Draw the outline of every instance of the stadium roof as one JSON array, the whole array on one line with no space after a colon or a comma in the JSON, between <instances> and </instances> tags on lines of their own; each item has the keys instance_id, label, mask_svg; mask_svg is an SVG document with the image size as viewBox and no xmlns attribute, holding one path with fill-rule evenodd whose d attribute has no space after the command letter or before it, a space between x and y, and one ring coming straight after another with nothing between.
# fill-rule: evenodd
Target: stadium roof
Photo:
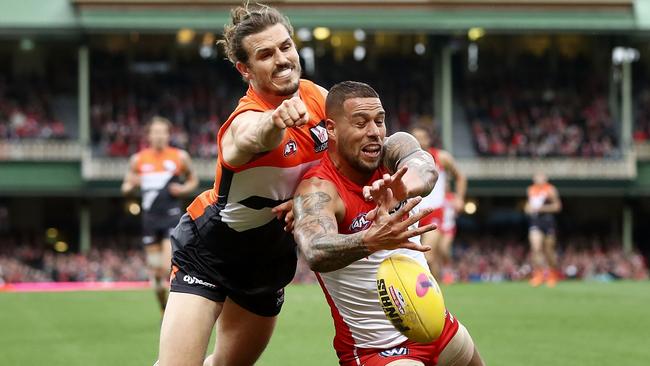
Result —
<instances>
[{"instance_id":1,"label":"stadium roof","mask_svg":"<svg viewBox=\"0 0 650 366\"><path fill-rule=\"evenodd\" d=\"M528 30L537 31L599 31L606 32L650 30L650 1L644 0L431 0L354 1L334 0L285 0L266 2L283 10L297 27L325 26L346 29L357 28L412 31L447 32L479 27L491 30L514 31ZM228 19L229 9L242 2L219 0L20 0L4 5L0 17L0 33L19 35L24 31L54 30L80 33L114 31L174 31L183 27L214 30L221 28Z\"/></svg>"}]
</instances>

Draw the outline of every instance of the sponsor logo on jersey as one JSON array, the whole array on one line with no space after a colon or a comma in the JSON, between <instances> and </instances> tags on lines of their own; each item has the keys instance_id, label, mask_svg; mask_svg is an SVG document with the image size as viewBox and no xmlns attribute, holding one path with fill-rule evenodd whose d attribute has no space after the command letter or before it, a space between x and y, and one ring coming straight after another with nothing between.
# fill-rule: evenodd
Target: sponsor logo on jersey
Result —
<instances>
[{"instance_id":1,"label":"sponsor logo on jersey","mask_svg":"<svg viewBox=\"0 0 650 366\"><path fill-rule=\"evenodd\" d=\"M385 350L378 354L382 357L391 357L404 356L408 355L408 348L404 347L396 347L391 349Z\"/></svg>"},{"instance_id":2,"label":"sponsor logo on jersey","mask_svg":"<svg viewBox=\"0 0 650 366\"><path fill-rule=\"evenodd\" d=\"M311 128L310 129L310 133L315 144L314 146L315 152L319 152L323 151L327 149L328 143L328 135L327 131L325 127L325 121L321 121L319 124Z\"/></svg>"},{"instance_id":3,"label":"sponsor logo on jersey","mask_svg":"<svg viewBox=\"0 0 650 366\"><path fill-rule=\"evenodd\" d=\"M284 148L284 156L287 157L296 153L298 148L296 143L294 140L290 139L286 144Z\"/></svg>"},{"instance_id":4,"label":"sponsor logo on jersey","mask_svg":"<svg viewBox=\"0 0 650 366\"><path fill-rule=\"evenodd\" d=\"M193 276L187 275L183 276L183 281L191 285L197 284L212 288L216 288L216 285L206 282Z\"/></svg>"},{"instance_id":5,"label":"sponsor logo on jersey","mask_svg":"<svg viewBox=\"0 0 650 366\"><path fill-rule=\"evenodd\" d=\"M403 320L395 306L392 301L387 288L386 287L384 279L378 279L377 282L377 288L382 308L387 318L388 318L398 331L403 332L410 330L410 328L403 323Z\"/></svg>"},{"instance_id":6,"label":"sponsor logo on jersey","mask_svg":"<svg viewBox=\"0 0 650 366\"><path fill-rule=\"evenodd\" d=\"M164 160L163 163L163 168L167 171L175 171L177 168L177 166L175 162L171 160Z\"/></svg>"},{"instance_id":7,"label":"sponsor logo on jersey","mask_svg":"<svg viewBox=\"0 0 650 366\"><path fill-rule=\"evenodd\" d=\"M353 233L356 232L361 231L369 227L372 222L366 219L366 214L368 213L361 213L355 217L349 227L349 231Z\"/></svg>"}]
</instances>

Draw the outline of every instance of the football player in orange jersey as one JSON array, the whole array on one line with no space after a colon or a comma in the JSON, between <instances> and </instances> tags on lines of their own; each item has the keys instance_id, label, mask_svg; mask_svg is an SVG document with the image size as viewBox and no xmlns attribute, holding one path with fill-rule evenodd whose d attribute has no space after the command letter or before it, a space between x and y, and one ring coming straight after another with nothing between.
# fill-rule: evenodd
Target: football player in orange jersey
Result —
<instances>
[{"instance_id":1,"label":"football player in orange jersey","mask_svg":"<svg viewBox=\"0 0 650 366\"><path fill-rule=\"evenodd\" d=\"M172 230L178 222L182 212L179 199L192 193L198 187L198 177L192 169L191 158L187 152L170 146L170 130L172 125L170 121L164 118L156 116L152 118L145 130L147 134L149 146L132 156L121 189L123 194L127 195L140 188L142 197L141 206L142 210L143 242L146 254L146 261L150 271L151 280L161 309L163 312L167 301L168 287L168 280L171 267L171 250L170 235Z\"/></svg>"},{"instance_id":2,"label":"football player in orange jersey","mask_svg":"<svg viewBox=\"0 0 650 366\"><path fill-rule=\"evenodd\" d=\"M559 277L557 271L558 259L555 251L556 237L556 224L554 215L561 211L562 205L558 191L553 185L549 183L545 174L541 172L537 172L533 178L533 184L527 189L528 199L524 209L529 218L529 240L531 248L530 257L533 269L532 277L529 283L534 287L538 286L546 280L549 287L554 287Z\"/></svg>"}]
</instances>

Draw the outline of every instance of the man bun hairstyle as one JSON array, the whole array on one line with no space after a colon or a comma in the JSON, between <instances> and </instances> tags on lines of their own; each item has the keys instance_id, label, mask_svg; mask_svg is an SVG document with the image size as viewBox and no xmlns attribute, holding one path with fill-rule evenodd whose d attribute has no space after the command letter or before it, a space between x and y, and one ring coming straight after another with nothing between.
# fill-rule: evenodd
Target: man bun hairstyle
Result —
<instances>
[{"instance_id":1,"label":"man bun hairstyle","mask_svg":"<svg viewBox=\"0 0 650 366\"><path fill-rule=\"evenodd\" d=\"M293 28L288 19L276 9L272 7L257 3L251 6L247 0L243 5L232 9L231 12L231 23L224 26L224 39L217 43L223 46L229 60L234 64L240 62L247 64L249 56L243 45L243 39L247 36L261 32L268 28L277 24L282 24L287 30L290 36L293 36Z\"/></svg>"}]
</instances>

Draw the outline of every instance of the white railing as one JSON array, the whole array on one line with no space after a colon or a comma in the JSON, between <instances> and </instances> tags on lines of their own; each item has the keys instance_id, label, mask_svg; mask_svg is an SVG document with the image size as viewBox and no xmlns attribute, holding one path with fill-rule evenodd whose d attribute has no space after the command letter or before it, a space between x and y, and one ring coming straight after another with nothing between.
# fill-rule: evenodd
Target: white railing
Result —
<instances>
[{"instance_id":1,"label":"white railing","mask_svg":"<svg viewBox=\"0 0 650 366\"><path fill-rule=\"evenodd\" d=\"M14 142L0 141L0 161L79 161L81 154L81 145L75 141L28 141Z\"/></svg>"},{"instance_id":2,"label":"white railing","mask_svg":"<svg viewBox=\"0 0 650 366\"><path fill-rule=\"evenodd\" d=\"M636 156L633 152L621 159L585 159L563 158L533 159L511 158L488 158L458 159L458 166L471 179L495 180L504 179L530 179L536 171L541 171L547 174L550 178L561 179L590 180L594 179L605 180L625 180L634 179L637 173Z\"/></svg>"},{"instance_id":3,"label":"white railing","mask_svg":"<svg viewBox=\"0 0 650 366\"><path fill-rule=\"evenodd\" d=\"M459 159L458 164L470 179L496 180L501 179L528 179L537 171L544 171L553 179L582 179L627 180L636 178L636 160L650 160L650 144L636 145L635 153L631 153L620 159L580 159L564 158L542 159L504 158L483 158ZM48 141L12 143L0 141L0 161L82 161L82 175L85 180L121 180L128 167L128 160L124 158L109 158L92 156L90 149L83 150L78 142L64 142ZM210 180L214 178L216 159L193 159L194 168L202 180Z\"/></svg>"},{"instance_id":4,"label":"white railing","mask_svg":"<svg viewBox=\"0 0 650 366\"><path fill-rule=\"evenodd\" d=\"M650 142L646 142L644 143L639 143L635 145L635 149L638 161L649 161L650 159Z\"/></svg>"},{"instance_id":5,"label":"white railing","mask_svg":"<svg viewBox=\"0 0 650 366\"><path fill-rule=\"evenodd\" d=\"M82 175L85 180L121 180L124 176L128 168L128 159L122 158L115 158L93 157L89 152L84 154L82 161ZM215 173L215 167L216 159L193 159L193 167L201 180L210 180L214 179Z\"/></svg>"}]
</instances>

